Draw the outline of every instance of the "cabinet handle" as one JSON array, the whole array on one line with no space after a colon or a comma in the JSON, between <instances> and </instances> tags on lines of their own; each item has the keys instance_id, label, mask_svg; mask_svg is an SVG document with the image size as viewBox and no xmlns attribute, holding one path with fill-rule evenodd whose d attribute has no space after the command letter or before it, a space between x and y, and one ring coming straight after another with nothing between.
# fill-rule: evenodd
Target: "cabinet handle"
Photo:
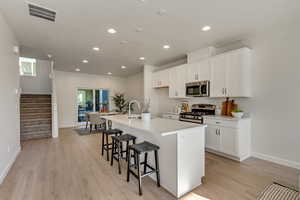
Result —
<instances>
[{"instance_id":1,"label":"cabinet handle","mask_svg":"<svg viewBox=\"0 0 300 200\"><path fill-rule=\"evenodd\" d=\"M218 129L216 129L216 135L218 135Z\"/></svg>"},{"instance_id":2,"label":"cabinet handle","mask_svg":"<svg viewBox=\"0 0 300 200\"><path fill-rule=\"evenodd\" d=\"M218 131L218 135L220 136L221 132L220 133L220 128Z\"/></svg>"},{"instance_id":3,"label":"cabinet handle","mask_svg":"<svg viewBox=\"0 0 300 200\"><path fill-rule=\"evenodd\" d=\"M223 88L225 89L225 95L227 95L227 88Z\"/></svg>"},{"instance_id":4,"label":"cabinet handle","mask_svg":"<svg viewBox=\"0 0 300 200\"><path fill-rule=\"evenodd\" d=\"M222 93L224 96L224 88L222 88Z\"/></svg>"}]
</instances>

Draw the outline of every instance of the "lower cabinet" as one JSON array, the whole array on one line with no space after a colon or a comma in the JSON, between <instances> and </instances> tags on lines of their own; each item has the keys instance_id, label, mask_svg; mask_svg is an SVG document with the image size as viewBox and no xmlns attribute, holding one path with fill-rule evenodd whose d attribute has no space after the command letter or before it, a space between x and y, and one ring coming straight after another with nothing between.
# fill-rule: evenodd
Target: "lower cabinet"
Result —
<instances>
[{"instance_id":1,"label":"lower cabinet","mask_svg":"<svg viewBox=\"0 0 300 200\"><path fill-rule=\"evenodd\" d=\"M241 120L236 119L232 120L217 118L210 118L205 118L205 123L207 124L206 135L206 142L205 146L207 151L214 153L234 159L240 161L244 160L250 156L250 152L251 138L250 133L251 123L251 119L239 119Z\"/></svg>"}]
</instances>

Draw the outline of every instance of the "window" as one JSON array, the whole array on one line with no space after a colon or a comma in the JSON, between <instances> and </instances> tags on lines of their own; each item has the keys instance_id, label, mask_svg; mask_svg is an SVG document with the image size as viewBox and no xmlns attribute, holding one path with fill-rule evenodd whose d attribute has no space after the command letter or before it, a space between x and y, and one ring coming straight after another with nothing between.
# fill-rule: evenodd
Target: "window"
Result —
<instances>
[{"instance_id":1,"label":"window","mask_svg":"<svg viewBox=\"0 0 300 200\"><path fill-rule=\"evenodd\" d=\"M19 59L20 75L23 76L36 76L36 59L30 58L20 57Z\"/></svg>"}]
</instances>

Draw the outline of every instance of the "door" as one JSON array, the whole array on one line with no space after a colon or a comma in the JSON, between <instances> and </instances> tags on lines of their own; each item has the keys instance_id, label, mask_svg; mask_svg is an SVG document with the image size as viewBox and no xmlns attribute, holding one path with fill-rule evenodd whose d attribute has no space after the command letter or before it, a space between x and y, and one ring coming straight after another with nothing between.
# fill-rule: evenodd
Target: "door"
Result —
<instances>
[{"instance_id":1,"label":"door","mask_svg":"<svg viewBox=\"0 0 300 200\"><path fill-rule=\"evenodd\" d=\"M213 150L219 151L220 149L220 138L218 134L218 129L220 129L216 126L210 125L208 125L206 129L206 143L205 147Z\"/></svg>"},{"instance_id":2,"label":"door","mask_svg":"<svg viewBox=\"0 0 300 200\"><path fill-rule=\"evenodd\" d=\"M223 153L234 156L238 156L238 129L225 127L221 127L219 131L220 139L220 151Z\"/></svg>"},{"instance_id":3,"label":"door","mask_svg":"<svg viewBox=\"0 0 300 200\"><path fill-rule=\"evenodd\" d=\"M206 60L204 60L198 63L197 65L199 70L197 71L199 71L198 74L199 72L198 78L199 76L199 81L204 81L212 79L210 77L210 60L208 59Z\"/></svg>"},{"instance_id":4,"label":"door","mask_svg":"<svg viewBox=\"0 0 300 200\"><path fill-rule=\"evenodd\" d=\"M244 48L234 51L230 52L228 55L228 63L226 71L226 89L227 87L226 95L232 97L243 97L251 96L250 85L249 83L251 75L250 66L250 54L249 49Z\"/></svg>"},{"instance_id":5,"label":"door","mask_svg":"<svg viewBox=\"0 0 300 200\"><path fill-rule=\"evenodd\" d=\"M182 65L178 67L176 67L176 74L177 78L176 85L177 96L175 97L182 98L186 98L186 79L187 65Z\"/></svg>"},{"instance_id":6,"label":"door","mask_svg":"<svg viewBox=\"0 0 300 200\"><path fill-rule=\"evenodd\" d=\"M187 81L186 82L188 83L195 82L199 81L199 68L197 63L191 63L193 64L189 64L186 66L187 70L186 75L187 75L186 77Z\"/></svg>"},{"instance_id":7,"label":"door","mask_svg":"<svg viewBox=\"0 0 300 200\"><path fill-rule=\"evenodd\" d=\"M213 97L223 97L225 96L225 92L226 78L225 79L226 72L226 68L228 63L228 59L225 53L221 55L219 55L211 59L211 79L210 96Z\"/></svg>"},{"instance_id":8,"label":"door","mask_svg":"<svg viewBox=\"0 0 300 200\"><path fill-rule=\"evenodd\" d=\"M109 112L109 91L104 89L97 89L99 90L95 90L95 111L98 112Z\"/></svg>"},{"instance_id":9,"label":"door","mask_svg":"<svg viewBox=\"0 0 300 200\"><path fill-rule=\"evenodd\" d=\"M85 113L88 112L93 112L94 110L94 94L92 89L78 89L77 92L77 106L78 114L77 119L78 117L78 122L82 122L85 121Z\"/></svg>"}]
</instances>

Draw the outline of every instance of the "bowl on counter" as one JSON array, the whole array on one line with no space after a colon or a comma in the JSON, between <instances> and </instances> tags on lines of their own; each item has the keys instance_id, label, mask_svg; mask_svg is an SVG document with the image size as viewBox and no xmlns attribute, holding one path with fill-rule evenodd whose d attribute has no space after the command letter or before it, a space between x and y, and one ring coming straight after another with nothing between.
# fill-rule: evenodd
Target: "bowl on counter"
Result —
<instances>
[{"instance_id":1,"label":"bowl on counter","mask_svg":"<svg viewBox=\"0 0 300 200\"><path fill-rule=\"evenodd\" d=\"M242 116L243 118L244 112L231 112L232 116L235 118L240 118L241 120Z\"/></svg>"}]
</instances>

